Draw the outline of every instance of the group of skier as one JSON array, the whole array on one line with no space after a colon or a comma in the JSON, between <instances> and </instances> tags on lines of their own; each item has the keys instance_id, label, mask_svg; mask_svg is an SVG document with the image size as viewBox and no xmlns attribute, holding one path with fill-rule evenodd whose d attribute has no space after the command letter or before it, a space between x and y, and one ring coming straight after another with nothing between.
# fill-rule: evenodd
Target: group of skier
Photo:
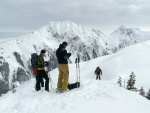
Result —
<instances>
[{"instance_id":1,"label":"group of skier","mask_svg":"<svg viewBox=\"0 0 150 113\"><path fill-rule=\"evenodd\" d=\"M68 89L75 87L79 87L80 84L78 80L74 85L73 83L71 87L71 84L68 84L69 76L68 60L71 55L71 53L67 53L67 52L66 48L68 44L66 43L68 42L63 42L63 43L59 45L59 47L56 51L56 55L58 62L58 70L59 72L57 86L57 92L64 92ZM34 52L31 56L31 62L34 74L36 75L36 81L35 90L38 91L42 89L40 88L45 86L45 89L45 90L49 92L49 80L48 73L45 69L45 66L47 66L50 64L46 61L44 61L44 57L46 56L46 52L45 50L41 50L40 55L38 55L35 53ZM102 75L102 69L101 71L100 67L97 67L95 71L96 76L96 80L101 79L100 75ZM45 85L44 84L44 80L42 79L45 79ZM79 62L79 57L78 59L78 64ZM76 65L77 67L77 62Z\"/></svg>"},{"instance_id":2,"label":"group of skier","mask_svg":"<svg viewBox=\"0 0 150 113\"><path fill-rule=\"evenodd\" d=\"M66 49L65 49L67 46L67 42L62 42L64 43L60 44L59 48L57 49L56 54L58 61L58 66L59 74L57 86L57 91L59 92L63 92L67 90L68 85L69 71L68 64L68 60L67 60L71 55L71 53L67 53ZM38 55L35 53L34 52L31 56L31 62L34 74L36 75L36 81L35 90L38 91L42 88L40 87L44 87L44 83L43 78L45 79L45 90L49 92L49 80L48 73L45 69L45 66L47 66L50 64L46 61L44 61L44 59L46 52L45 50L41 50L40 55Z\"/></svg>"}]
</instances>

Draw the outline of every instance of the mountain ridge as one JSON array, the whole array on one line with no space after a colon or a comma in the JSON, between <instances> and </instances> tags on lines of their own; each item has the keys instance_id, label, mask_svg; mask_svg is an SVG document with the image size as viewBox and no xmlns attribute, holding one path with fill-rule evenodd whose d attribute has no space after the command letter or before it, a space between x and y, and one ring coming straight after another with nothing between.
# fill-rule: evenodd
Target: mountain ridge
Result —
<instances>
[{"instance_id":1,"label":"mountain ridge","mask_svg":"<svg viewBox=\"0 0 150 113\"><path fill-rule=\"evenodd\" d=\"M65 21L63 22L50 22L44 26L33 32L27 35L25 35L15 38L11 39L3 40L0 41L0 54L1 52L0 61L0 69L1 67L0 74L0 90L9 89L13 86L13 81L16 80L20 83L30 79L33 75L31 72L30 55L35 52L39 54L41 49L45 49L47 52L47 56L45 60L49 61L50 64L48 68L50 70L55 69L57 66L57 59L55 53L55 52L61 42L62 44L63 40L68 42L68 46L67 48L68 52L72 53L70 60L74 63L75 59L78 53L82 61L85 61L93 59L99 57L115 53L125 47L149 40L149 34L146 34L145 32L134 29L129 29L124 26L120 26L121 32L118 28L118 32L117 35L114 31L110 37L106 37L106 35L99 30L91 28L82 27L81 25L78 25L70 21ZM126 34L130 33L129 34L131 35L127 35L127 39L129 39L130 40L126 40ZM131 39L135 39L133 40L131 42Z\"/></svg>"}]
</instances>

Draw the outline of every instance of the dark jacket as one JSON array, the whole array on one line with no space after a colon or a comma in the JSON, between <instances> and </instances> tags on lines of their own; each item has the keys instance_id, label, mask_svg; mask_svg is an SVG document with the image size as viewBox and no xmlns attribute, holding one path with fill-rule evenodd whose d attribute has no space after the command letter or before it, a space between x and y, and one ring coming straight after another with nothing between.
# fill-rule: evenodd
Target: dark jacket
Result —
<instances>
[{"instance_id":1,"label":"dark jacket","mask_svg":"<svg viewBox=\"0 0 150 113\"><path fill-rule=\"evenodd\" d=\"M62 44L61 43L59 47L56 51L56 55L58 60L58 64L68 64L67 58L68 59L71 55L71 53L67 53L66 49L64 48Z\"/></svg>"},{"instance_id":2,"label":"dark jacket","mask_svg":"<svg viewBox=\"0 0 150 113\"><path fill-rule=\"evenodd\" d=\"M101 74L102 76L102 70L99 68L98 67L95 71L95 74Z\"/></svg>"},{"instance_id":3,"label":"dark jacket","mask_svg":"<svg viewBox=\"0 0 150 113\"><path fill-rule=\"evenodd\" d=\"M38 66L37 70L45 70L44 66L45 67L44 59L42 55L39 55L38 59L38 63L39 67Z\"/></svg>"}]
</instances>

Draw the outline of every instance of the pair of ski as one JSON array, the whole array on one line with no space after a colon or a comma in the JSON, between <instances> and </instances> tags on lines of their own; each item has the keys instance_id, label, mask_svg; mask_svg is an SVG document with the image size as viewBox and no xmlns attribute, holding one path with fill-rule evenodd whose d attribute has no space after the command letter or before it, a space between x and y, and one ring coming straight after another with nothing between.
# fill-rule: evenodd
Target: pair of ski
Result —
<instances>
[{"instance_id":1,"label":"pair of ski","mask_svg":"<svg viewBox=\"0 0 150 113\"><path fill-rule=\"evenodd\" d=\"M77 57L75 61L76 65L76 71L77 79L77 83L81 83L80 82L80 67L79 62L80 64L80 58L78 56L78 59ZM79 88L78 84L77 84L77 88Z\"/></svg>"}]
</instances>

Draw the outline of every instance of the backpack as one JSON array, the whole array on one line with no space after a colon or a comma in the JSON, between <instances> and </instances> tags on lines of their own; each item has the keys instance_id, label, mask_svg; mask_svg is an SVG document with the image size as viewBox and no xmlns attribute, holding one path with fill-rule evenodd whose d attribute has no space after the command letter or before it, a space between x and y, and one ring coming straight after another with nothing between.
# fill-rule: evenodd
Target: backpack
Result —
<instances>
[{"instance_id":1,"label":"backpack","mask_svg":"<svg viewBox=\"0 0 150 113\"><path fill-rule=\"evenodd\" d=\"M75 88L81 87L80 86L80 82L76 82L71 84L68 83L68 89L71 90Z\"/></svg>"},{"instance_id":2,"label":"backpack","mask_svg":"<svg viewBox=\"0 0 150 113\"><path fill-rule=\"evenodd\" d=\"M34 67L32 70L32 73L35 75L37 75L37 71Z\"/></svg>"},{"instance_id":3,"label":"backpack","mask_svg":"<svg viewBox=\"0 0 150 113\"><path fill-rule=\"evenodd\" d=\"M32 53L31 56L31 62L32 68L38 68L39 67L38 62L38 57L39 57L37 53Z\"/></svg>"},{"instance_id":4,"label":"backpack","mask_svg":"<svg viewBox=\"0 0 150 113\"><path fill-rule=\"evenodd\" d=\"M100 74L101 70L100 68L96 68L95 73L96 74Z\"/></svg>"}]
</instances>

